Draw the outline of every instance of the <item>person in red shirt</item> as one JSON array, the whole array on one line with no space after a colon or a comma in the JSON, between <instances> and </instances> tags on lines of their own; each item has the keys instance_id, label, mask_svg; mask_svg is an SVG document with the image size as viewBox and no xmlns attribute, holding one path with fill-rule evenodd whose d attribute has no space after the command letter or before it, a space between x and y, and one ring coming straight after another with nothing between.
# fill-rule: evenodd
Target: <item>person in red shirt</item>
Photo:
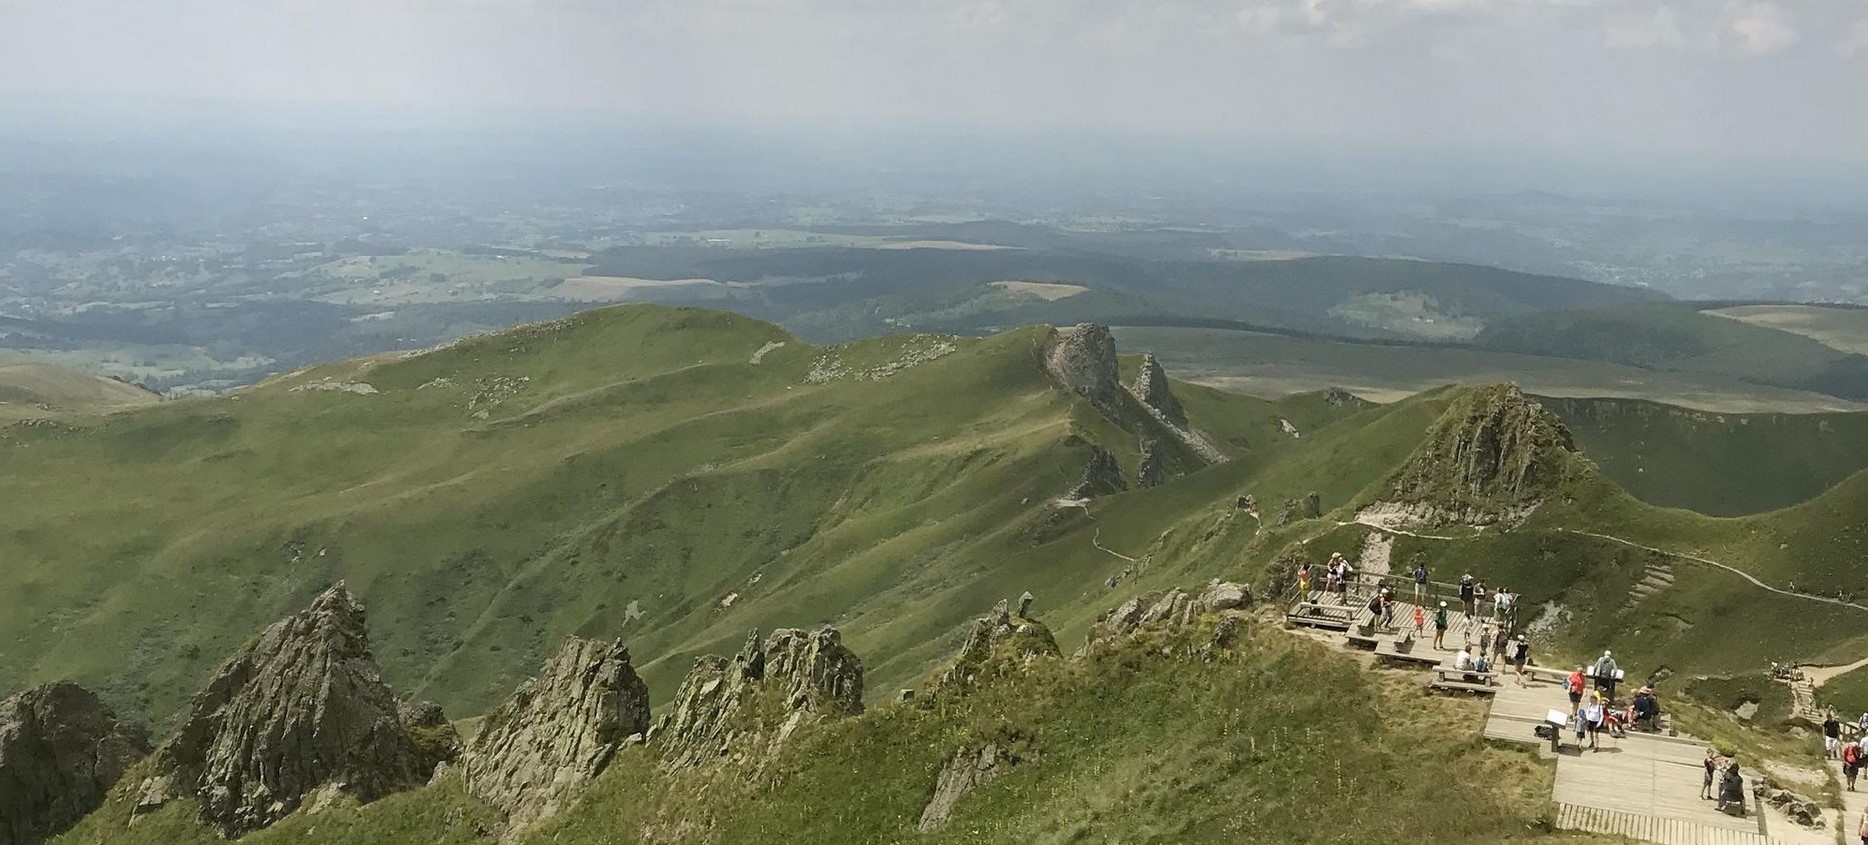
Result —
<instances>
[{"instance_id":1,"label":"person in red shirt","mask_svg":"<svg viewBox=\"0 0 1868 845\"><path fill-rule=\"evenodd\" d=\"M1568 679L1566 684L1572 706L1572 717L1580 707L1587 682L1584 667L1578 666Z\"/></svg>"}]
</instances>

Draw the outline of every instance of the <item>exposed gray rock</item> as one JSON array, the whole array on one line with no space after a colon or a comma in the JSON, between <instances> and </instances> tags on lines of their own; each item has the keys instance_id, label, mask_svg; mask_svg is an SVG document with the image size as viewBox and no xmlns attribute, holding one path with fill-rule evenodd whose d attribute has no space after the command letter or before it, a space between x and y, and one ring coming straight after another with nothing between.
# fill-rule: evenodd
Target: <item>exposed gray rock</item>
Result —
<instances>
[{"instance_id":1,"label":"exposed gray rock","mask_svg":"<svg viewBox=\"0 0 1868 845\"><path fill-rule=\"evenodd\" d=\"M1038 658L1061 654L1053 635L1046 626L1021 614L1015 616L1009 612L1007 603L1002 601L986 616L974 620L952 664L932 681L930 692L934 696L962 694L980 682Z\"/></svg>"},{"instance_id":2,"label":"exposed gray rock","mask_svg":"<svg viewBox=\"0 0 1868 845\"><path fill-rule=\"evenodd\" d=\"M1069 499L1088 499L1124 491L1129 487L1123 476L1119 462L1114 454L1099 445L1093 445L1090 459L1079 482L1065 495Z\"/></svg>"},{"instance_id":3,"label":"exposed gray rock","mask_svg":"<svg viewBox=\"0 0 1868 845\"><path fill-rule=\"evenodd\" d=\"M776 630L762 644L755 630L735 657L701 656L681 686L671 710L658 719L648 735L669 768L691 768L722 761L764 766L796 729L810 719L850 716L862 712L863 666L859 658L842 644L839 631L826 626L813 632L791 629Z\"/></svg>"},{"instance_id":4,"label":"exposed gray rock","mask_svg":"<svg viewBox=\"0 0 1868 845\"><path fill-rule=\"evenodd\" d=\"M1129 416L1122 408L1122 396L1114 338L1107 326L1084 323L1054 343L1046 357L1047 368L1055 380L1065 388L1085 398L1106 417L1119 422Z\"/></svg>"},{"instance_id":5,"label":"exposed gray rock","mask_svg":"<svg viewBox=\"0 0 1868 845\"><path fill-rule=\"evenodd\" d=\"M1340 407L1345 406L1359 406L1363 400L1346 390L1336 387L1331 387L1326 390L1324 397L1327 404Z\"/></svg>"},{"instance_id":6,"label":"exposed gray rock","mask_svg":"<svg viewBox=\"0 0 1868 845\"><path fill-rule=\"evenodd\" d=\"M455 762L465 745L459 733L447 718L441 706L433 701L403 702L397 706L399 718L410 736L416 759L417 774L429 779L441 764Z\"/></svg>"},{"instance_id":7,"label":"exposed gray rock","mask_svg":"<svg viewBox=\"0 0 1868 845\"><path fill-rule=\"evenodd\" d=\"M1151 438L1144 438L1141 445L1141 458L1137 481L1138 487L1144 488L1155 487L1168 481L1168 473L1159 443Z\"/></svg>"},{"instance_id":8,"label":"exposed gray rock","mask_svg":"<svg viewBox=\"0 0 1868 845\"><path fill-rule=\"evenodd\" d=\"M1426 439L1388 481L1387 502L1415 506L1416 520L1485 524L1521 518L1558 484L1566 465L1565 456L1577 451L1572 435L1555 416L1527 398L1511 383L1476 388L1451 406L1434 425Z\"/></svg>"},{"instance_id":9,"label":"exposed gray rock","mask_svg":"<svg viewBox=\"0 0 1868 845\"><path fill-rule=\"evenodd\" d=\"M1184 409L1171 391L1169 380L1153 353L1144 353L1140 367L1130 389L1133 395L1145 405L1158 411L1178 428L1187 428L1188 422Z\"/></svg>"},{"instance_id":10,"label":"exposed gray rock","mask_svg":"<svg viewBox=\"0 0 1868 845\"><path fill-rule=\"evenodd\" d=\"M1771 777L1754 778L1753 792L1758 801L1779 808L1794 822L1809 829L1820 830L1827 827L1822 805L1805 795L1784 788Z\"/></svg>"},{"instance_id":11,"label":"exposed gray rock","mask_svg":"<svg viewBox=\"0 0 1868 845\"><path fill-rule=\"evenodd\" d=\"M1225 617L1237 618L1252 602L1251 590L1244 585L1215 579L1194 595L1175 587L1134 597L1098 618L1086 636L1085 645L1075 652L1075 657L1085 657L1113 648L1125 640L1150 631L1169 632L1190 628L1206 616L1220 614L1223 618L1215 625L1213 641L1206 646L1228 647L1240 630L1239 623L1225 624Z\"/></svg>"},{"instance_id":12,"label":"exposed gray rock","mask_svg":"<svg viewBox=\"0 0 1868 845\"><path fill-rule=\"evenodd\" d=\"M195 696L182 729L155 752L155 775L142 783L137 811L148 811L175 796L192 796L199 802L201 820L230 838L272 824L295 810L306 797L328 783L363 802L422 782L411 743L399 720L396 703L369 651L363 608L341 582L316 598L309 608L268 627L259 638L219 668L204 691Z\"/></svg>"},{"instance_id":13,"label":"exposed gray rock","mask_svg":"<svg viewBox=\"0 0 1868 845\"><path fill-rule=\"evenodd\" d=\"M1023 765L1036 761L1038 754L1028 743L1016 741L1004 744L994 741L975 749L956 752L939 774L934 791L918 822L918 829L923 832L934 831L947 824L961 799L971 792Z\"/></svg>"},{"instance_id":14,"label":"exposed gray rock","mask_svg":"<svg viewBox=\"0 0 1868 845\"><path fill-rule=\"evenodd\" d=\"M119 722L112 711L90 691L66 681L30 689L0 701L0 845L34 845L63 831L98 807L125 770L149 752L148 738L142 730Z\"/></svg>"},{"instance_id":15,"label":"exposed gray rock","mask_svg":"<svg viewBox=\"0 0 1868 845\"><path fill-rule=\"evenodd\" d=\"M649 727L648 689L632 668L628 649L619 641L606 643L573 637L504 703L491 712L461 758L467 788L505 814L513 831L522 829L563 809L604 769L630 736Z\"/></svg>"},{"instance_id":16,"label":"exposed gray rock","mask_svg":"<svg viewBox=\"0 0 1868 845\"><path fill-rule=\"evenodd\" d=\"M1313 492L1308 495L1304 501L1304 512L1305 518L1311 519L1320 518L1322 514L1321 498L1320 494Z\"/></svg>"}]
</instances>

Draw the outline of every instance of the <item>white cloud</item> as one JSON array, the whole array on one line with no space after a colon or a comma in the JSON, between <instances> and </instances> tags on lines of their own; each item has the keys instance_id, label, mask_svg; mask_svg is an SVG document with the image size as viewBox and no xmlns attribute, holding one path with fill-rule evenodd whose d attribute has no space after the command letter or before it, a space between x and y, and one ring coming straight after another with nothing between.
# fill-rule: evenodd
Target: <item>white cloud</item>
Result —
<instances>
[{"instance_id":1,"label":"white cloud","mask_svg":"<svg viewBox=\"0 0 1868 845\"><path fill-rule=\"evenodd\" d=\"M1868 18L1856 22L1848 28L1838 42L1837 47L1839 54L1846 58L1851 58L1859 56L1868 56Z\"/></svg>"},{"instance_id":2,"label":"white cloud","mask_svg":"<svg viewBox=\"0 0 1868 845\"><path fill-rule=\"evenodd\" d=\"M1682 27L1677 14L1671 6L1661 5L1650 16L1609 24L1605 40L1606 46L1613 48L1644 50L1658 48L1676 51L1688 49L1694 45L1694 39L1688 36Z\"/></svg>"},{"instance_id":3,"label":"white cloud","mask_svg":"<svg viewBox=\"0 0 1868 845\"><path fill-rule=\"evenodd\" d=\"M1771 56L1782 52L1800 41L1800 34L1790 22L1782 7L1773 2L1748 2L1728 5L1728 13L1733 16L1729 28L1739 39L1739 47L1744 53L1754 56Z\"/></svg>"}]
</instances>

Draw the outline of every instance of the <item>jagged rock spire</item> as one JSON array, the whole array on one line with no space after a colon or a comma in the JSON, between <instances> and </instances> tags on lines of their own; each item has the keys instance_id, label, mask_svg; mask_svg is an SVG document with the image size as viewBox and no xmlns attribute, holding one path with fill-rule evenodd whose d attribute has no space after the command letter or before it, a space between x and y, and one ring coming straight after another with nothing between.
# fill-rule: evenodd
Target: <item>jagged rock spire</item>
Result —
<instances>
[{"instance_id":1,"label":"jagged rock spire","mask_svg":"<svg viewBox=\"0 0 1868 845\"><path fill-rule=\"evenodd\" d=\"M1121 390L1115 342L1110 329L1103 325L1084 323L1077 326L1053 345L1046 359L1047 369L1059 384L1085 398L1106 417L1119 423L1126 417L1121 406Z\"/></svg>"},{"instance_id":2,"label":"jagged rock spire","mask_svg":"<svg viewBox=\"0 0 1868 845\"><path fill-rule=\"evenodd\" d=\"M62 682L27 690L0 701L0 845L35 845L61 832L101 805L107 791L131 765L149 752L148 739L142 730L119 722L112 711L91 692L74 684Z\"/></svg>"},{"instance_id":3,"label":"jagged rock spire","mask_svg":"<svg viewBox=\"0 0 1868 845\"><path fill-rule=\"evenodd\" d=\"M1141 364L1130 390L1143 404L1158 411L1170 422L1183 430L1189 425L1184 409L1171 391L1167 375L1152 353L1144 353Z\"/></svg>"},{"instance_id":4,"label":"jagged rock spire","mask_svg":"<svg viewBox=\"0 0 1868 845\"><path fill-rule=\"evenodd\" d=\"M669 767L684 768L725 761L763 765L805 718L853 715L862 712L863 664L843 643L837 629L826 627L811 632L795 629L777 629L762 644L755 630L735 658L701 656L681 686L672 709L657 721L651 740ZM786 714L782 724L772 723L768 717L775 713ZM754 701L765 697L773 707L760 709Z\"/></svg>"},{"instance_id":5,"label":"jagged rock spire","mask_svg":"<svg viewBox=\"0 0 1868 845\"><path fill-rule=\"evenodd\" d=\"M1566 455L1577 451L1572 435L1555 416L1525 396L1516 385L1507 383L1475 388L1453 403L1431 428L1426 439L1388 481L1385 499L1406 506L1416 522L1460 522L1480 524L1511 520L1543 500L1560 482Z\"/></svg>"},{"instance_id":6,"label":"jagged rock spire","mask_svg":"<svg viewBox=\"0 0 1868 845\"><path fill-rule=\"evenodd\" d=\"M398 718L397 705L369 651L363 607L341 582L317 597L307 609L277 622L217 670L206 689L195 697L180 731L156 751L155 775L141 785L138 812L150 810L174 796L191 796L199 802L201 820L230 838L272 824L295 810L307 794L329 783L365 802L420 782L411 743Z\"/></svg>"},{"instance_id":7,"label":"jagged rock spire","mask_svg":"<svg viewBox=\"0 0 1868 845\"><path fill-rule=\"evenodd\" d=\"M650 719L647 687L634 672L628 650L620 641L605 643L573 637L504 703L490 713L462 758L467 788L506 814L512 829L518 830L557 813L606 767L631 736L647 731Z\"/></svg>"}]
</instances>

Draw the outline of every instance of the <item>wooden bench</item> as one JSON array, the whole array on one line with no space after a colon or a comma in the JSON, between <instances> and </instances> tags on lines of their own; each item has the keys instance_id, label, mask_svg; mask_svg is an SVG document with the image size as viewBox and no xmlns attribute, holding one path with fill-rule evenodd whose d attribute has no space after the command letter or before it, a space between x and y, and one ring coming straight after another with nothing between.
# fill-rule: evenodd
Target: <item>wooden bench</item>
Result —
<instances>
[{"instance_id":1,"label":"wooden bench","mask_svg":"<svg viewBox=\"0 0 1868 845\"><path fill-rule=\"evenodd\" d=\"M1483 695L1495 695L1498 689L1488 684L1471 683L1460 680L1450 680L1444 677L1437 677L1429 681L1428 686L1431 690L1468 692Z\"/></svg>"},{"instance_id":2,"label":"wooden bench","mask_svg":"<svg viewBox=\"0 0 1868 845\"><path fill-rule=\"evenodd\" d=\"M1473 684L1482 684L1488 687L1492 686L1499 673L1492 671L1481 672L1470 670L1463 670L1443 664L1436 666L1435 672L1438 679L1442 681L1459 682Z\"/></svg>"},{"instance_id":3,"label":"wooden bench","mask_svg":"<svg viewBox=\"0 0 1868 845\"><path fill-rule=\"evenodd\" d=\"M1405 636L1401 639L1381 641L1374 652L1377 657L1407 663L1431 667L1441 665L1444 655L1431 650L1420 652L1414 651L1415 638Z\"/></svg>"},{"instance_id":4,"label":"wooden bench","mask_svg":"<svg viewBox=\"0 0 1868 845\"><path fill-rule=\"evenodd\" d=\"M1534 680L1549 680L1561 684L1567 682L1571 671L1527 664L1524 668L1524 672L1527 677Z\"/></svg>"},{"instance_id":5,"label":"wooden bench","mask_svg":"<svg viewBox=\"0 0 1868 845\"><path fill-rule=\"evenodd\" d=\"M1298 602L1286 616L1288 622L1307 626L1345 631L1351 627L1354 617L1354 607L1313 602Z\"/></svg>"}]
</instances>

